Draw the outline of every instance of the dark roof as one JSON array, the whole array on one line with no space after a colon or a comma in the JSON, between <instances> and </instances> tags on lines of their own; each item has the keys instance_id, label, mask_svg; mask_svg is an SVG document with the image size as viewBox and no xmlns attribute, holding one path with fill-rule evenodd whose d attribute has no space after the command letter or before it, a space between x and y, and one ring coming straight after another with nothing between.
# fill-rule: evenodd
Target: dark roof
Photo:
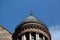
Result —
<instances>
[{"instance_id":1,"label":"dark roof","mask_svg":"<svg viewBox=\"0 0 60 40\"><path fill-rule=\"evenodd\" d=\"M25 19L22 23L23 25L23 23L27 23L29 22L32 23L30 22L39 23L43 25L43 26L47 27L42 21L37 19L35 16L31 15Z\"/></svg>"},{"instance_id":2,"label":"dark roof","mask_svg":"<svg viewBox=\"0 0 60 40\"><path fill-rule=\"evenodd\" d=\"M42 21L37 19L36 17L32 15L32 12L30 12L30 16L29 16L18 25L19 26L20 26L26 23L38 23L42 25L46 28L47 28L48 31L47 25L45 25Z\"/></svg>"},{"instance_id":3,"label":"dark roof","mask_svg":"<svg viewBox=\"0 0 60 40\"><path fill-rule=\"evenodd\" d=\"M23 22L23 23L30 22L35 22L40 23L40 22L36 17L32 15L32 11L30 11L30 16L26 18Z\"/></svg>"},{"instance_id":4,"label":"dark roof","mask_svg":"<svg viewBox=\"0 0 60 40\"><path fill-rule=\"evenodd\" d=\"M40 22L37 18L31 15L30 16L26 18L23 22L23 23L28 22Z\"/></svg>"}]
</instances>

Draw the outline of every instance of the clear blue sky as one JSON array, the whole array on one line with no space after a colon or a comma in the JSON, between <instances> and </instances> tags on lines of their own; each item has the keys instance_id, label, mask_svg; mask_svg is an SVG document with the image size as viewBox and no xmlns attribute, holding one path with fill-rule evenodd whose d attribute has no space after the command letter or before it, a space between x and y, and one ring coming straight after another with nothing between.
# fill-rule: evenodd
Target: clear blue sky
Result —
<instances>
[{"instance_id":1,"label":"clear blue sky","mask_svg":"<svg viewBox=\"0 0 60 40\"><path fill-rule=\"evenodd\" d=\"M0 0L0 25L2 25L3 26L11 32L13 32L15 28L16 28L18 24L22 22L25 18L29 16L30 12L31 9L32 11L34 16L36 17L43 22L49 27L47 28L51 27L49 26L60 25L60 0Z\"/></svg>"}]
</instances>

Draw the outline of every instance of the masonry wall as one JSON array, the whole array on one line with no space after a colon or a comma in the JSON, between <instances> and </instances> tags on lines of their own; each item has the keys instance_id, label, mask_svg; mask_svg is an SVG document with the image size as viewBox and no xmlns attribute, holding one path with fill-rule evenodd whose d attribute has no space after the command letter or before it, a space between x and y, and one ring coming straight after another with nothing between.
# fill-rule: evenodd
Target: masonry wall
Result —
<instances>
[{"instance_id":1,"label":"masonry wall","mask_svg":"<svg viewBox=\"0 0 60 40\"><path fill-rule=\"evenodd\" d=\"M12 40L12 36L11 38L12 34L7 31L6 29L1 26L0 27L0 40Z\"/></svg>"}]
</instances>

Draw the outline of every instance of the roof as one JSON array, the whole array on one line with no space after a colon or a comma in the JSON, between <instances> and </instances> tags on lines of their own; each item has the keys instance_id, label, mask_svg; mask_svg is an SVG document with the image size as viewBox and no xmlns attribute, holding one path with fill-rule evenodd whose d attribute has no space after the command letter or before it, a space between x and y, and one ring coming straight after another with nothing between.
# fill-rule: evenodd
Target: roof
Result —
<instances>
[{"instance_id":1,"label":"roof","mask_svg":"<svg viewBox=\"0 0 60 40\"><path fill-rule=\"evenodd\" d=\"M20 23L16 29L17 29L22 25L26 23L38 23L43 25L45 23L43 23L34 16L33 17L32 12L30 12L30 16L29 16Z\"/></svg>"},{"instance_id":2,"label":"roof","mask_svg":"<svg viewBox=\"0 0 60 40\"><path fill-rule=\"evenodd\" d=\"M23 22L25 23L26 22L39 22L39 20L35 17L32 15L30 15L30 16L26 18Z\"/></svg>"},{"instance_id":3,"label":"roof","mask_svg":"<svg viewBox=\"0 0 60 40\"><path fill-rule=\"evenodd\" d=\"M23 22L23 23L30 22L38 22L39 23L40 22L36 17L32 15L32 11L30 11L30 16L26 18Z\"/></svg>"},{"instance_id":4,"label":"roof","mask_svg":"<svg viewBox=\"0 0 60 40\"><path fill-rule=\"evenodd\" d=\"M30 22L34 23L32 22L37 23L44 24L44 23L40 21L42 20L38 20L35 16L32 15L32 11L30 11L30 16L29 16L24 20L23 20L22 24L25 23L30 23L28 22L32 23Z\"/></svg>"},{"instance_id":5,"label":"roof","mask_svg":"<svg viewBox=\"0 0 60 40\"><path fill-rule=\"evenodd\" d=\"M27 18L23 20L21 24L19 24L19 26L26 23L38 23L42 25L46 28L47 28L47 24L46 26L42 21L38 19L34 16L32 14L32 10L30 13L30 17L29 15Z\"/></svg>"}]
</instances>

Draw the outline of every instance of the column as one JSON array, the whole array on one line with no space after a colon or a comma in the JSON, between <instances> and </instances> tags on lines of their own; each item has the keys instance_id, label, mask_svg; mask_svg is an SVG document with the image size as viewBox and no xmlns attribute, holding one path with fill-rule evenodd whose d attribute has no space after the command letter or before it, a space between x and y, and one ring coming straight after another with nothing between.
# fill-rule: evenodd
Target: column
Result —
<instances>
[{"instance_id":1,"label":"column","mask_svg":"<svg viewBox=\"0 0 60 40\"><path fill-rule=\"evenodd\" d=\"M43 40L45 40L45 37L43 35Z\"/></svg>"},{"instance_id":2,"label":"column","mask_svg":"<svg viewBox=\"0 0 60 40\"><path fill-rule=\"evenodd\" d=\"M39 39L40 40L42 40L41 36Z\"/></svg>"},{"instance_id":3,"label":"column","mask_svg":"<svg viewBox=\"0 0 60 40\"><path fill-rule=\"evenodd\" d=\"M17 40L19 40L18 38Z\"/></svg>"},{"instance_id":4,"label":"column","mask_svg":"<svg viewBox=\"0 0 60 40\"><path fill-rule=\"evenodd\" d=\"M24 35L22 35L22 40L26 40L26 36Z\"/></svg>"},{"instance_id":5,"label":"column","mask_svg":"<svg viewBox=\"0 0 60 40\"><path fill-rule=\"evenodd\" d=\"M36 40L39 40L39 34L36 33Z\"/></svg>"},{"instance_id":6,"label":"column","mask_svg":"<svg viewBox=\"0 0 60 40\"><path fill-rule=\"evenodd\" d=\"M31 32L29 35L29 40L31 40L32 36L31 38Z\"/></svg>"}]
</instances>

